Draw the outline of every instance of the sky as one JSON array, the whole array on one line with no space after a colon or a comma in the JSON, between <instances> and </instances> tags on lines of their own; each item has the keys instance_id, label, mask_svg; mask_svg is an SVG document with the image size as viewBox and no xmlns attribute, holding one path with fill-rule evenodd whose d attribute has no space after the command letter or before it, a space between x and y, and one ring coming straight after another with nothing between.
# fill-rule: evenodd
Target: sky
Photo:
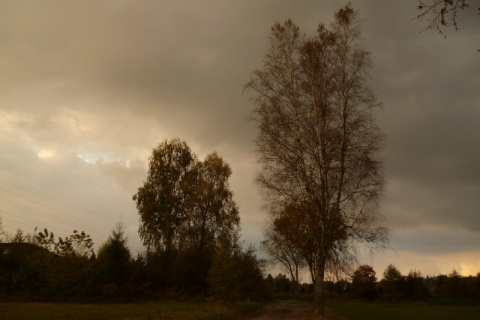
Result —
<instances>
[{"instance_id":1,"label":"sky","mask_svg":"<svg viewBox=\"0 0 480 320\"><path fill-rule=\"evenodd\" d=\"M47 228L57 236L67 236L75 229L90 234L97 246L105 242L117 221L123 221L133 254L143 251L138 235L139 218L132 197L147 176L149 156L153 148L166 139L181 138L202 159L214 150L229 163L233 172L229 183L240 211L242 240L258 248L267 214L262 208L262 200L253 181L258 169L255 152L256 124L247 120L253 106L243 88L255 69L260 67L267 49L271 25L291 18L306 34L313 35L319 23L330 24L334 14L347 1L299 0L187 1L183 0L43 1L0 1L0 212L5 230L13 235L18 227L31 235L36 228ZM434 31L420 32L428 22L416 21L418 1L365 1L351 1L362 19L362 46L370 52L373 63L369 83L384 108L377 113L378 123L386 137L384 156L387 187L380 210L390 231L390 248L373 254L366 249L359 252L359 262L373 265L379 278L387 265L393 263L404 275L414 268L424 275L448 274L454 269L464 275L476 275L480 270L480 83L480 18L473 8L458 15L460 31L446 30L446 38Z\"/></svg>"}]
</instances>

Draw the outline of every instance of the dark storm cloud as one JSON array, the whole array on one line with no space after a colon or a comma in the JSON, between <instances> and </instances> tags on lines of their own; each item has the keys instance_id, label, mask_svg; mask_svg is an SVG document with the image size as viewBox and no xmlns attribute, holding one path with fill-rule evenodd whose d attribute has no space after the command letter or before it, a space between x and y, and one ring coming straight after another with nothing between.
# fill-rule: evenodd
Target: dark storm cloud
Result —
<instances>
[{"instance_id":1,"label":"dark storm cloud","mask_svg":"<svg viewBox=\"0 0 480 320\"><path fill-rule=\"evenodd\" d=\"M428 229L414 229L395 232L391 235L391 241L397 244L396 249L399 250L408 250L427 255L432 254L454 254L463 251L468 252L477 251L480 238L480 234L466 230L459 230L454 228L436 229L426 228Z\"/></svg>"},{"instance_id":2,"label":"dark storm cloud","mask_svg":"<svg viewBox=\"0 0 480 320\"><path fill-rule=\"evenodd\" d=\"M477 66L478 54L477 50L478 42L473 41L480 25L480 19L471 14L462 15L460 19L462 27L458 32L447 31L446 39L434 32L419 32L426 22L410 21L416 16L415 1L410 5L395 6L389 1L366 7L363 15L367 15L365 38L373 59L372 85L386 108L379 115L379 121L386 135L386 172L388 185L383 210L392 229L437 226L448 226L480 233L479 203L477 195L480 191L480 151L476 146L480 140L478 125L480 118L480 71ZM436 252L444 242L460 251L469 249L468 241L453 241L455 235L445 238L442 234L414 229L420 237L392 237L392 247L403 249L407 247L417 250L414 244L418 242L418 250ZM456 229L455 233L459 239L464 238L463 231Z\"/></svg>"},{"instance_id":3,"label":"dark storm cloud","mask_svg":"<svg viewBox=\"0 0 480 320\"><path fill-rule=\"evenodd\" d=\"M144 180L147 173L143 163L137 160L132 162L118 161L120 160L107 162L100 158L95 164L101 173L114 179L118 185L125 189L125 191L133 195L141 185L142 181Z\"/></svg>"}]
</instances>

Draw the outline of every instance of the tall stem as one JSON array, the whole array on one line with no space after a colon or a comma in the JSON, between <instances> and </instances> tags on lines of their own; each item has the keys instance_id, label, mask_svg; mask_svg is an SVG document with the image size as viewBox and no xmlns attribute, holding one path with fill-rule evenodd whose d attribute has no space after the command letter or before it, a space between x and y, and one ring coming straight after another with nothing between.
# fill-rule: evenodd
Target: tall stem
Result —
<instances>
[{"instance_id":1,"label":"tall stem","mask_svg":"<svg viewBox=\"0 0 480 320\"><path fill-rule=\"evenodd\" d=\"M323 258L320 258L319 264L318 264L316 272L316 278L314 299L315 309L315 314L324 316L325 312L324 308L325 292L325 285L324 281L325 269L325 262Z\"/></svg>"}]
</instances>

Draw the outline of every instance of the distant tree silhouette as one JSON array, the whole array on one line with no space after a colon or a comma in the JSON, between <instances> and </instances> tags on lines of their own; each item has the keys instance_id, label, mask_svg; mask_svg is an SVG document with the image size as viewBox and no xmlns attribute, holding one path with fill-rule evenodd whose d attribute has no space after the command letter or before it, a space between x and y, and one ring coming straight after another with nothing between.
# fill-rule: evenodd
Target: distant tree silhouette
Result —
<instances>
[{"instance_id":1,"label":"distant tree silhouette","mask_svg":"<svg viewBox=\"0 0 480 320\"><path fill-rule=\"evenodd\" d=\"M240 299L259 299L264 297L267 292L263 279L262 270L262 266L255 254L255 250L251 247L244 251L239 244L237 235L232 237L221 237L213 261L209 274L208 279L211 286L210 293L214 298L227 302L234 302Z\"/></svg>"},{"instance_id":2,"label":"distant tree silhouette","mask_svg":"<svg viewBox=\"0 0 480 320\"><path fill-rule=\"evenodd\" d=\"M425 300L429 294L428 289L426 285L425 280L422 276L420 271L412 269L409 273L405 279L404 294L407 300Z\"/></svg>"},{"instance_id":3,"label":"distant tree silhouette","mask_svg":"<svg viewBox=\"0 0 480 320\"><path fill-rule=\"evenodd\" d=\"M129 279L131 271L131 255L127 245L128 240L125 234L125 228L122 222L118 222L112 231L112 232L108 239L99 249L96 263L97 271L99 278L99 282L112 286L117 287L123 286Z\"/></svg>"},{"instance_id":4,"label":"distant tree silhouette","mask_svg":"<svg viewBox=\"0 0 480 320\"><path fill-rule=\"evenodd\" d=\"M376 273L372 267L368 265L361 265L355 271L352 277L352 289L355 296L359 298L365 298L363 299L373 300L376 296L377 289L376 288Z\"/></svg>"},{"instance_id":5,"label":"distant tree silhouette","mask_svg":"<svg viewBox=\"0 0 480 320\"><path fill-rule=\"evenodd\" d=\"M15 234L10 240L9 238L9 242L14 243L23 243L27 242L27 238L24 234L23 230L19 228L18 227Z\"/></svg>"},{"instance_id":6,"label":"distant tree silhouette","mask_svg":"<svg viewBox=\"0 0 480 320\"><path fill-rule=\"evenodd\" d=\"M389 300L398 300L402 298L404 283L405 282L404 277L401 273L396 267L391 264L389 264L385 270L383 274L383 278L381 281L381 288L383 296Z\"/></svg>"},{"instance_id":7,"label":"distant tree silhouette","mask_svg":"<svg viewBox=\"0 0 480 320\"><path fill-rule=\"evenodd\" d=\"M59 237L56 241L53 232L49 232L47 228L37 233L35 237L36 244L50 251L63 256L71 256L89 258L95 258L94 245L93 241L90 236L83 231L79 233L77 230L73 230L72 234L67 237Z\"/></svg>"},{"instance_id":8,"label":"distant tree silhouette","mask_svg":"<svg viewBox=\"0 0 480 320\"><path fill-rule=\"evenodd\" d=\"M3 223L2 216L0 216L0 243L5 242L6 242L7 238L6 240L6 233L4 229Z\"/></svg>"}]
</instances>

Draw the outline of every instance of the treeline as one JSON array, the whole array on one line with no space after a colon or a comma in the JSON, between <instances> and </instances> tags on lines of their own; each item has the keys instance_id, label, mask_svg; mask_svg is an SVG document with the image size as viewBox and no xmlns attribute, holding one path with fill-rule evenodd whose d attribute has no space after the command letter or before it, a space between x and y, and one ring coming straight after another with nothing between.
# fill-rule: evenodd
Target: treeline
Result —
<instances>
[{"instance_id":1,"label":"treeline","mask_svg":"<svg viewBox=\"0 0 480 320\"><path fill-rule=\"evenodd\" d=\"M420 271L412 270L405 276L395 266L390 265L384 270L382 279L378 280L374 269L367 265L360 265L348 280L329 281L325 282L326 295L330 298L349 299L356 299L369 301L390 302L421 302L444 305L480 305L480 272L475 276L462 276L455 269L448 275L427 276L423 277ZM267 287L276 295L295 295L310 294L313 290L313 284L298 284L282 273L273 278L270 274L266 279Z\"/></svg>"},{"instance_id":2,"label":"treeline","mask_svg":"<svg viewBox=\"0 0 480 320\"><path fill-rule=\"evenodd\" d=\"M90 235L75 231L68 238L56 237L46 229L42 231L26 235L19 229L15 235L0 240L0 267L0 299L4 301L67 301L90 302L115 301L124 302L166 298L184 299L182 298L202 297L227 301L235 301L239 299L263 299L267 291L263 288L262 266L253 248L242 249L239 243L220 243L217 249L209 255L194 250L146 253L132 257L122 225L118 224L114 229L106 242L95 253Z\"/></svg>"},{"instance_id":3,"label":"treeline","mask_svg":"<svg viewBox=\"0 0 480 320\"><path fill-rule=\"evenodd\" d=\"M46 229L25 237L20 229L12 239L16 245L3 245L0 254L0 296L4 299L55 300L117 300L126 301L167 297L205 297L232 302L241 299L262 299L267 293L263 286L262 262L258 260L254 248L244 249L239 241L240 221L238 208L233 199L228 180L232 173L230 166L214 151L202 160L195 155L184 141L173 139L162 142L153 150L149 160L149 170L146 179L133 197L140 217L139 235L146 249L144 254L132 257L122 225L117 225L108 240L95 253L91 238L83 232L74 231L71 236L57 238ZM18 245L28 241L30 245Z\"/></svg>"}]
</instances>

